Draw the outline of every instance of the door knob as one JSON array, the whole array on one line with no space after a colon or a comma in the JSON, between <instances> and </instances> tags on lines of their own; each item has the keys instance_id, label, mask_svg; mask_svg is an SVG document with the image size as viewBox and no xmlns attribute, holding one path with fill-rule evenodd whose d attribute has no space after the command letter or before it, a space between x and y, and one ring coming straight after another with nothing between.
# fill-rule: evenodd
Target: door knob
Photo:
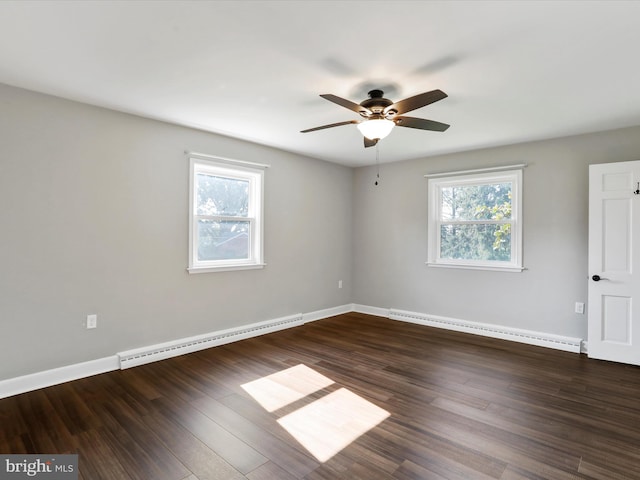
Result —
<instances>
[{"instance_id":1,"label":"door knob","mask_svg":"<svg viewBox=\"0 0 640 480\"><path fill-rule=\"evenodd\" d=\"M601 277L598 275L596 274L591 277L593 281L597 282L601 280L609 280L609 279Z\"/></svg>"}]
</instances>

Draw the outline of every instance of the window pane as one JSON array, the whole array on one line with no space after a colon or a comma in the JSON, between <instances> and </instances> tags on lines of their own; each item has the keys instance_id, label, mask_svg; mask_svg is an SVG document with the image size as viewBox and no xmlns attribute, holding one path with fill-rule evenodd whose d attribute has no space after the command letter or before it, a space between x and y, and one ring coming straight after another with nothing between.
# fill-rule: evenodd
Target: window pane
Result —
<instances>
[{"instance_id":1,"label":"window pane","mask_svg":"<svg viewBox=\"0 0 640 480\"><path fill-rule=\"evenodd\" d=\"M512 185L510 181L505 183L470 185L460 185L444 187L441 190L441 220L461 220L465 221L478 220L495 220L510 219L512 206L511 199L511 193Z\"/></svg>"},{"instance_id":2,"label":"window pane","mask_svg":"<svg viewBox=\"0 0 640 480\"><path fill-rule=\"evenodd\" d=\"M511 224L467 224L465 225L441 225L440 236L440 258L454 260L499 261L511 261Z\"/></svg>"},{"instance_id":3,"label":"window pane","mask_svg":"<svg viewBox=\"0 0 640 480\"><path fill-rule=\"evenodd\" d=\"M207 215L248 217L249 193L249 181L229 178L201 173L197 175L197 215Z\"/></svg>"},{"instance_id":4,"label":"window pane","mask_svg":"<svg viewBox=\"0 0 640 480\"><path fill-rule=\"evenodd\" d=\"M227 260L248 259L250 250L249 245L250 222L246 221L218 221L204 220L200 219L198 222L198 261Z\"/></svg>"}]
</instances>

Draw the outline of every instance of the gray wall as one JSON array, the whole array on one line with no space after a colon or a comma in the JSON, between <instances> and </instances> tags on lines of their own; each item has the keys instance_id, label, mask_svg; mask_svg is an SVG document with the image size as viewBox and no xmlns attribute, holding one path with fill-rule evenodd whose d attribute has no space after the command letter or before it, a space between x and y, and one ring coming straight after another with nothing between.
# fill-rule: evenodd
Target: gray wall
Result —
<instances>
[{"instance_id":1,"label":"gray wall","mask_svg":"<svg viewBox=\"0 0 640 480\"><path fill-rule=\"evenodd\" d=\"M0 340L0 380L112 355L119 351L284 316L343 305L351 301L352 169L220 136L0 85ZM266 269L191 275L186 272L188 256L188 163L184 150L203 152L237 159L272 164L265 177L265 253ZM88 331L82 326L87 314L98 313L98 329ZM341 278L345 288L336 288Z\"/></svg>"},{"instance_id":2,"label":"gray wall","mask_svg":"<svg viewBox=\"0 0 640 480\"><path fill-rule=\"evenodd\" d=\"M440 156L419 160L382 165L380 186L374 186L375 168L363 167L356 170L354 181L354 303L385 308L391 308L584 338L587 334L587 315L574 314L574 302L587 302L588 192L588 164L636 160L640 159L640 127ZM423 174L521 163L529 164L524 171L524 273L513 273L426 267L427 251L427 181Z\"/></svg>"}]
</instances>

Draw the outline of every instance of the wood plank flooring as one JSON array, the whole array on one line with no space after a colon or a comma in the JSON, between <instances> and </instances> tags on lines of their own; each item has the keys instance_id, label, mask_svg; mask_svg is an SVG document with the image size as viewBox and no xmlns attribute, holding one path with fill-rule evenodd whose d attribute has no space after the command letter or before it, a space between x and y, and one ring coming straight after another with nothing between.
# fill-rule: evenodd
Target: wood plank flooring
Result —
<instances>
[{"instance_id":1,"label":"wood plank flooring","mask_svg":"<svg viewBox=\"0 0 640 480\"><path fill-rule=\"evenodd\" d=\"M0 453L79 453L80 480L289 480L492 479L511 480L534 479L640 479L640 368L592 360L580 355L409 324L352 312L299 327L123 371L112 372L0 400Z\"/></svg>"}]
</instances>

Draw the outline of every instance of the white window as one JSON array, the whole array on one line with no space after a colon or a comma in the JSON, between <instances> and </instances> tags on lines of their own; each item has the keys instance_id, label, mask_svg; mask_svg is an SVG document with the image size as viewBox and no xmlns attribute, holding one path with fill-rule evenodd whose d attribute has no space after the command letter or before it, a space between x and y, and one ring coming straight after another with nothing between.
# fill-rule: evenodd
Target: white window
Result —
<instances>
[{"instance_id":1,"label":"white window","mask_svg":"<svg viewBox=\"0 0 640 480\"><path fill-rule=\"evenodd\" d=\"M429 197L428 220L428 265L464 268L489 269L515 271L522 271L522 169L446 176L435 176L428 181Z\"/></svg>"},{"instance_id":2,"label":"white window","mask_svg":"<svg viewBox=\"0 0 640 480\"><path fill-rule=\"evenodd\" d=\"M232 164L220 161L190 158L190 167L189 273L197 273L254 268L263 268L263 185L264 169Z\"/></svg>"}]
</instances>

